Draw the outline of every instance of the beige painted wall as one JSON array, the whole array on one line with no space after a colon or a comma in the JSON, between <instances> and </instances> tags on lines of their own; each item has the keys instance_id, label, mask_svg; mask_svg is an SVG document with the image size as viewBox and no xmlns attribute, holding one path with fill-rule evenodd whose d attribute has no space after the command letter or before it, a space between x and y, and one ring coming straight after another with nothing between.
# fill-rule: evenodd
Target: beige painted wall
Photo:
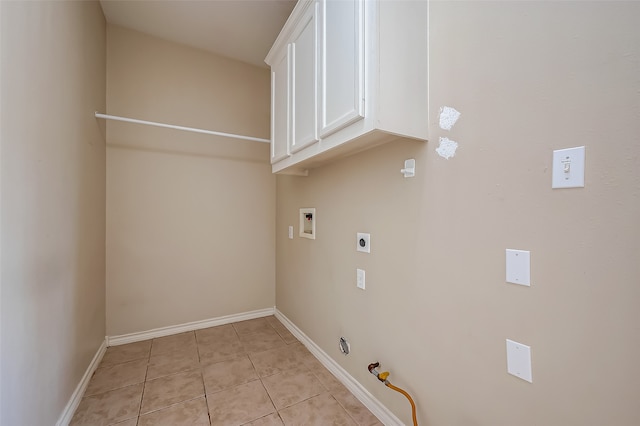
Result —
<instances>
[{"instance_id":1,"label":"beige painted wall","mask_svg":"<svg viewBox=\"0 0 640 426\"><path fill-rule=\"evenodd\" d=\"M113 336L272 307L275 302L275 178L270 172L268 144L229 139L137 125L109 122L107 131L107 334ZM269 138L269 71L117 27L108 26L107 110L111 114L264 138Z\"/></svg>"},{"instance_id":2,"label":"beige painted wall","mask_svg":"<svg viewBox=\"0 0 640 426\"><path fill-rule=\"evenodd\" d=\"M417 399L419 424L436 426L503 425L640 425L640 365L637 358L640 351L640 225L640 30L640 2L438 2L431 3L430 100L431 142L399 141L311 171L309 177L277 176L277 307L408 425L411 407L402 396L382 386L366 369L369 362L380 361L391 373L390 382L407 389ZM551 190L551 151L586 144L586 185L585 189ZM505 284L505 251L508 247L532 251L532 287ZM506 374L506 338L532 346L533 384ZM317 240L287 239L287 225L297 226L300 207L317 208ZM453 106L463 114L450 133L437 127L439 107ZM446 136L461 144L455 157L446 161L437 155L438 138ZM371 232L371 255L355 252L355 233ZM399 172L406 158L417 158L417 177L405 180ZM363 292L355 287L356 268L366 269L367 289ZM338 337L348 337L353 351L347 358L338 353Z\"/></svg>"},{"instance_id":3,"label":"beige painted wall","mask_svg":"<svg viewBox=\"0 0 640 426\"><path fill-rule=\"evenodd\" d=\"M0 425L54 425L60 417L72 394L104 339L105 333L105 162L104 125L95 120L92 112L105 109L106 32L104 19L98 2L1 2L1 26L1 188L2 217L1 222L1 345L0 386L2 391Z\"/></svg>"}]
</instances>

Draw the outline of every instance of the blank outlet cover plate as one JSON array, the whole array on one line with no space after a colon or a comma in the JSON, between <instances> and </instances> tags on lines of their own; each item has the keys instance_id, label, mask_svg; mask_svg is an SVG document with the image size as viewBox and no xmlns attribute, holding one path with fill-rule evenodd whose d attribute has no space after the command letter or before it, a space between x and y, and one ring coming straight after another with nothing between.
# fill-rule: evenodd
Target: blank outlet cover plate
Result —
<instances>
[{"instance_id":1,"label":"blank outlet cover plate","mask_svg":"<svg viewBox=\"0 0 640 426\"><path fill-rule=\"evenodd\" d=\"M507 359L507 369L508 373L532 383L531 355L530 346L525 345L508 339L506 339Z\"/></svg>"},{"instance_id":2,"label":"blank outlet cover plate","mask_svg":"<svg viewBox=\"0 0 640 426\"><path fill-rule=\"evenodd\" d=\"M527 286L530 286L530 252L528 251L508 249L506 251L506 282Z\"/></svg>"},{"instance_id":3,"label":"blank outlet cover plate","mask_svg":"<svg viewBox=\"0 0 640 426\"><path fill-rule=\"evenodd\" d=\"M584 187L585 163L585 146L558 150L553 151L552 180L552 188L567 188Z\"/></svg>"}]
</instances>

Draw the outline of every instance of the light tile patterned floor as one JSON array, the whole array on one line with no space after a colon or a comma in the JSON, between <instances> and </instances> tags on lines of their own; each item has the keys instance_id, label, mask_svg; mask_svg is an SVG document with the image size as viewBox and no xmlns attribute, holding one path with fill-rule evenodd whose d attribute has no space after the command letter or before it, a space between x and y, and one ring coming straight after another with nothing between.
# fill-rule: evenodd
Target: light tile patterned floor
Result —
<instances>
[{"instance_id":1,"label":"light tile patterned floor","mask_svg":"<svg viewBox=\"0 0 640 426\"><path fill-rule=\"evenodd\" d=\"M267 317L109 348L92 378L71 422L72 426L90 425L147 426L223 426L247 425L260 426L311 426L346 425L371 426L382 424L273 316Z\"/></svg>"}]
</instances>

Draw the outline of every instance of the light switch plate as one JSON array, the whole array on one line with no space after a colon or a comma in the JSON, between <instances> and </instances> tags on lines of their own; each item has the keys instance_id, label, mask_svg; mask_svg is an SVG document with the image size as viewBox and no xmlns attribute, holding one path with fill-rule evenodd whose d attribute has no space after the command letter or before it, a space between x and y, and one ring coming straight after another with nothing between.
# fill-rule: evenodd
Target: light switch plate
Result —
<instances>
[{"instance_id":1,"label":"light switch plate","mask_svg":"<svg viewBox=\"0 0 640 426\"><path fill-rule=\"evenodd\" d=\"M508 373L532 383L531 352L531 347L508 339L506 339L507 361L507 369Z\"/></svg>"},{"instance_id":2,"label":"light switch plate","mask_svg":"<svg viewBox=\"0 0 640 426\"><path fill-rule=\"evenodd\" d=\"M357 269L357 287L363 290L365 290L365 271L361 269Z\"/></svg>"},{"instance_id":3,"label":"light switch plate","mask_svg":"<svg viewBox=\"0 0 640 426\"><path fill-rule=\"evenodd\" d=\"M585 146L558 150L553 151L552 180L552 188L567 188L584 187L585 161Z\"/></svg>"},{"instance_id":4,"label":"light switch plate","mask_svg":"<svg viewBox=\"0 0 640 426\"><path fill-rule=\"evenodd\" d=\"M527 286L530 286L530 251L517 250L511 249L506 249L506 282Z\"/></svg>"},{"instance_id":5,"label":"light switch plate","mask_svg":"<svg viewBox=\"0 0 640 426\"><path fill-rule=\"evenodd\" d=\"M293 226L289 226L288 229L288 237L289 239L293 239L294 235L294 230Z\"/></svg>"}]
</instances>

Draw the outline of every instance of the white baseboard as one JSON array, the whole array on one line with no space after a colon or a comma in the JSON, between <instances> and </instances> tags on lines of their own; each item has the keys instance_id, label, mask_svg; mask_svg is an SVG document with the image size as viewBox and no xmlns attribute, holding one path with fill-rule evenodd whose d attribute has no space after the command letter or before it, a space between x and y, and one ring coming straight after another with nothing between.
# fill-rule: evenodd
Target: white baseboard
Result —
<instances>
[{"instance_id":1,"label":"white baseboard","mask_svg":"<svg viewBox=\"0 0 640 426\"><path fill-rule=\"evenodd\" d=\"M114 346L157 338L185 332L197 330L231 323L273 315L276 308L267 308L243 313L230 315L204 320L191 322L178 325L159 328L145 331L113 336L107 336L107 346Z\"/></svg>"},{"instance_id":2,"label":"white baseboard","mask_svg":"<svg viewBox=\"0 0 640 426\"><path fill-rule=\"evenodd\" d=\"M82 398L91 378L101 361L106 351L107 345L106 337L98 349L86 371L75 390L55 426L67 426L70 422Z\"/></svg>"},{"instance_id":3,"label":"white baseboard","mask_svg":"<svg viewBox=\"0 0 640 426\"><path fill-rule=\"evenodd\" d=\"M316 358L364 405L386 426L403 426L404 424L386 407L368 391L354 378L296 326L281 312L276 308L274 314L295 337L299 339Z\"/></svg>"}]
</instances>

